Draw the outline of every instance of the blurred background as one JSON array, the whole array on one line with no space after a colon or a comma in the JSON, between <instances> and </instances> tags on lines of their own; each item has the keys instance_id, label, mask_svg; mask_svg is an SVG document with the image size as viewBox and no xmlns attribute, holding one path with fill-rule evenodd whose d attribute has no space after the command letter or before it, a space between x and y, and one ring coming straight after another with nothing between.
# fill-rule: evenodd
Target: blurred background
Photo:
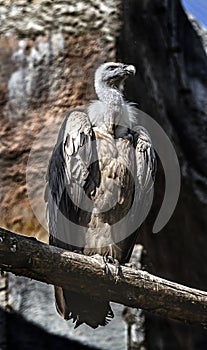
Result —
<instances>
[{"instance_id":1,"label":"blurred background","mask_svg":"<svg viewBox=\"0 0 207 350\"><path fill-rule=\"evenodd\" d=\"M203 290L207 290L207 179L207 29L207 0L128 0L53 1L23 0L15 2L8 0L0 0L0 203L0 225L20 234L36 236L40 240L47 242L47 233L34 215L34 211L44 218L44 205L42 200L45 174L50 153L53 147L59 126L68 110L85 104L95 97L92 81L95 69L103 62L113 60L134 64L137 70L136 78L126 81L126 98L137 103L138 107L156 120L166 132L175 148L179 159L182 179L181 193L175 212L166 227L156 235L152 233L152 227L162 202L164 191L164 176L162 166L159 161L153 206L150 214L140 230L139 242L144 246L142 268L161 277ZM1 279L0 294L0 349L55 349L58 345L62 349L126 349L127 338L126 325L122 316L123 307L115 305L115 319L107 326L94 331L84 326L74 331L70 322L60 319L55 310L52 287L9 274ZM140 333L140 340L135 349L207 350L207 331L201 327L188 326L143 312ZM37 163L28 161L31 147ZM28 171L30 178L30 186L28 194L26 177ZM29 194L34 199L31 204L28 198Z\"/></svg>"}]
</instances>

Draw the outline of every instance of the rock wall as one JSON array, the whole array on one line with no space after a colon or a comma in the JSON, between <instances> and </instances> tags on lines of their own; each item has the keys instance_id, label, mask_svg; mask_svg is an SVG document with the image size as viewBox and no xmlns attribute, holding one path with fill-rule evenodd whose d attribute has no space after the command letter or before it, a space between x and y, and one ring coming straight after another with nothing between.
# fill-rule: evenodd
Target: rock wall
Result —
<instances>
[{"instance_id":1,"label":"rock wall","mask_svg":"<svg viewBox=\"0 0 207 350\"><path fill-rule=\"evenodd\" d=\"M30 350L39 349L37 350L69 349L74 350L83 349L106 350L112 348L115 350L125 350L126 346L126 338L125 323L122 318L122 314L123 306L114 303L112 306L116 316L106 327L100 327L95 331L85 325L75 329L72 321L66 321L58 315L55 308L53 287L52 286L22 277L18 277L10 274L8 276L8 289L7 312L0 308L0 325L2 325L0 336L0 346L1 350L23 349ZM0 305L3 305L0 298Z\"/></svg>"},{"instance_id":2,"label":"rock wall","mask_svg":"<svg viewBox=\"0 0 207 350\"><path fill-rule=\"evenodd\" d=\"M205 50L205 51L207 55L207 29L201 26L198 22L191 14L187 14L189 19L198 35L199 36Z\"/></svg>"},{"instance_id":3,"label":"rock wall","mask_svg":"<svg viewBox=\"0 0 207 350\"><path fill-rule=\"evenodd\" d=\"M153 267L153 272L163 277L197 288L206 290L207 280L207 271L205 267L207 259L207 241L206 237L207 225L207 198L206 194L207 186L206 176L207 172L207 136L206 129L207 107L206 101L207 89L207 57L200 38L184 12L178 0L158 1L137 1L132 0L124 2L123 17L123 26L118 44L118 59L133 63L137 68L137 75L131 84L127 84L128 99L137 102L139 107L153 117L164 128L174 145L179 157L182 179L181 194L174 215L164 229L156 235L152 235L152 227L163 197L164 178L162 168L159 163L156 181L156 189L154 205L147 222L143 225L140 239L143 243ZM207 334L203 329L187 327L177 323L150 317L148 316L147 327L148 331L147 340L149 349L205 349L207 345ZM152 268L148 264L147 269Z\"/></svg>"},{"instance_id":4,"label":"rock wall","mask_svg":"<svg viewBox=\"0 0 207 350\"><path fill-rule=\"evenodd\" d=\"M0 152L0 165L3 170L0 180L1 186L1 215L0 224L22 234L35 234L39 239L46 240L45 231L34 216L28 201L25 179L26 166L30 150L35 138L46 125L53 136L53 145L60 124L63 119L65 111L84 104L94 97L94 93L92 81L95 68L102 62L115 59L116 53L115 41L119 32L120 24L121 1L100 0L80 1L29 1L23 0L15 3L8 1L0 1L0 61L1 65L0 80L0 135L1 139ZM46 132L39 148L47 157L51 150L51 141ZM34 178L40 173L43 178L48 164L44 163L44 169L33 168ZM39 189L34 187L38 194Z\"/></svg>"}]
</instances>

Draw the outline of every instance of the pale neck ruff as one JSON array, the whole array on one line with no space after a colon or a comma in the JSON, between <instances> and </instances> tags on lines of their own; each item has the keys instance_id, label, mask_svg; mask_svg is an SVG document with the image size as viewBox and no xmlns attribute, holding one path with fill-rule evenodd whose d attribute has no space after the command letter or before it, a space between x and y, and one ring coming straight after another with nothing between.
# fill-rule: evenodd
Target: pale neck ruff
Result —
<instances>
[{"instance_id":1,"label":"pale neck ruff","mask_svg":"<svg viewBox=\"0 0 207 350\"><path fill-rule=\"evenodd\" d=\"M92 125L101 129L105 132L112 134L114 133L114 126L125 126L125 128L130 126L129 115L127 109L127 103L125 102L121 92L118 89L107 86L103 83L97 82L99 83L95 83L95 89L99 100L93 101L90 104L88 108L88 114Z\"/></svg>"},{"instance_id":2,"label":"pale neck ruff","mask_svg":"<svg viewBox=\"0 0 207 350\"><path fill-rule=\"evenodd\" d=\"M121 92L117 88L108 86L104 83L99 81L100 82L95 83L95 90L98 97L100 101L104 102L111 105L113 104L114 107L118 107L119 104L121 106L124 102L124 100Z\"/></svg>"}]
</instances>

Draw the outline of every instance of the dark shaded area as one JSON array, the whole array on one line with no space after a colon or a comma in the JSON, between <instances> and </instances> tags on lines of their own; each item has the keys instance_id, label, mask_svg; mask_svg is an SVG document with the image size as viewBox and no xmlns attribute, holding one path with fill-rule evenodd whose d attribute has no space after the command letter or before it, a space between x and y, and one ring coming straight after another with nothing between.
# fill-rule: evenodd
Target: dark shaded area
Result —
<instances>
[{"instance_id":1,"label":"dark shaded area","mask_svg":"<svg viewBox=\"0 0 207 350\"><path fill-rule=\"evenodd\" d=\"M19 314L12 312L8 313L0 309L0 320L4 319L6 326L6 344L4 348L3 341L1 341L1 349L12 350L14 349L19 350L25 350L36 349L40 350L59 349L63 350L65 349L76 350L99 349L85 346L77 341L69 340L63 337L55 335L48 333L40 327L27 321Z\"/></svg>"},{"instance_id":2,"label":"dark shaded area","mask_svg":"<svg viewBox=\"0 0 207 350\"><path fill-rule=\"evenodd\" d=\"M145 312L146 322L146 340L148 344L148 349L157 349L180 350L187 349L206 350L206 331L200 327L192 326L188 326L182 323L168 320L146 313ZM189 338L189 328L194 336ZM174 338L172 342L172 332L174 334Z\"/></svg>"},{"instance_id":3,"label":"dark shaded area","mask_svg":"<svg viewBox=\"0 0 207 350\"><path fill-rule=\"evenodd\" d=\"M162 201L164 190L164 177L161 164L159 164L156 182L155 199L151 214L147 221L142 228L140 238L152 263L154 274L200 289L207 290L207 269L205 268L207 260L207 241L206 237L207 225L207 198L206 194L207 186L207 139L206 126L207 108L206 104L207 88L207 58L199 38L188 19L181 6L179 0L158 0L142 1L130 0L126 2L123 0L123 20L124 24L118 42L118 60L134 64L137 69L136 77L126 83L128 93L127 98L138 103L138 107L159 122L168 135L175 146L181 167L182 183L180 198L173 216L162 232L156 235L152 235L152 227ZM207 332L202 329L187 327L177 323L148 316L147 321L148 336L147 341L148 349L197 349L207 349ZM147 265L147 270L151 271L151 266Z\"/></svg>"}]
</instances>

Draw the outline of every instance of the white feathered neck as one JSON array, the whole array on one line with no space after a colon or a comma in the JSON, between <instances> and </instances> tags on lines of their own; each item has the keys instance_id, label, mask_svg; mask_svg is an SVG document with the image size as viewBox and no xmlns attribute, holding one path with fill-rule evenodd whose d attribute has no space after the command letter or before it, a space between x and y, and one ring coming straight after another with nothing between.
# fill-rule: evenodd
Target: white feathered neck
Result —
<instances>
[{"instance_id":1,"label":"white feathered neck","mask_svg":"<svg viewBox=\"0 0 207 350\"><path fill-rule=\"evenodd\" d=\"M91 102L88 108L88 112L89 118L93 126L97 127L103 131L110 133L114 133L114 127L118 126L125 128L131 128L134 123L135 123L137 112L136 108L130 103L124 100L122 93L116 88L110 87L103 83L101 84L95 82L95 88L97 95L99 99Z\"/></svg>"}]
</instances>

